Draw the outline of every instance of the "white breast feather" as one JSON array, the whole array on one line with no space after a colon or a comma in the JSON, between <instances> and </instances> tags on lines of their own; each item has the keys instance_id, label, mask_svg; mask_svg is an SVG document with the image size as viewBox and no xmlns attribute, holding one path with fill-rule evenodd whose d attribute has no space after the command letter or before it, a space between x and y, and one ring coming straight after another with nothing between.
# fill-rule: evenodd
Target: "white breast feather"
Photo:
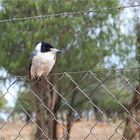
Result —
<instances>
[{"instance_id":1,"label":"white breast feather","mask_svg":"<svg viewBox=\"0 0 140 140\"><path fill-rule=\"evenodd\" d=\"M31 68L31 78L33 78L37 76L38 77L42 76L43 75L48 75L48 74L52 69L55 63L55 57L56 57L54 53L48 52L44 53L38 52L36 56L33 58Z\"/></svg>"}]
</instances>

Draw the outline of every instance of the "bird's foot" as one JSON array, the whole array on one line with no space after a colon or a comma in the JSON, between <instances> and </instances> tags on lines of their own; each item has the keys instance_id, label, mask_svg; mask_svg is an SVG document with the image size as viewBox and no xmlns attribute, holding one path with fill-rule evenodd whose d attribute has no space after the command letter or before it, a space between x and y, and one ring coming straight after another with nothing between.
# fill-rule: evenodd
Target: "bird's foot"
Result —
<instances>
[{"instance_id":1,"label":"bird's foot","mask_svg":"<svg viewBox=\"0 0 140 140\"><path fill-rule=\"evenodd\" d=\"M36 82L40 82L42 80L42 76L40 77L36 76L31 79L34 80Z\"/></svg>"}]
</instances>

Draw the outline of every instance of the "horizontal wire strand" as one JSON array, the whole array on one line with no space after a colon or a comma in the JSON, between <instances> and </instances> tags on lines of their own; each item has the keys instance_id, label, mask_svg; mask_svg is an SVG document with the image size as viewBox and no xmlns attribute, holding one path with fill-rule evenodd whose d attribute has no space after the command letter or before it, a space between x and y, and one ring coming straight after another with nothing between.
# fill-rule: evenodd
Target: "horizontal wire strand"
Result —
<instances>
[{"instance_id":1,"label":"horizontal wire strand","mask_svg":"<svg viewBox=\"0 0 140 140\"><path fill-rule=\"evenodd\" d=\"M80 11L68 12L56 13L44 15L33 16L27 17L16 18L6 19L0 20L0 23L5 23L9 22L22 21L36 19L43 19L48 17L52 17L65 16L73 16L81 14L92 13L101 11L105 11L116 10L132 8L136 8L140 7L140 4L136 4L138 5L126 5L114 7L107 7L99 8L87 11L82 10Z\"/></svg>"}]
</instances>

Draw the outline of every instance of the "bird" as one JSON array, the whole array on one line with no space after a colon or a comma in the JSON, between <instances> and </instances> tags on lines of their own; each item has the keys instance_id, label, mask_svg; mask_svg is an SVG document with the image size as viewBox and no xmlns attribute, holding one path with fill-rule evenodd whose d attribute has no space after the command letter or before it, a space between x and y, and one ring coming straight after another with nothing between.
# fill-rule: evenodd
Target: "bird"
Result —
<instances>
[{"instance_id":1,"label":"bird","mask_svg":"<svg viewBox=\"0 0 140 140\"><path fill-rule=\"evenodd\" d=\"M56 59L56 54L58 53L62 53L62 51L53 47L50 43L46 41L42 41L42 42L37 43L37 46L36 44L35 50L32 51L30 55L30 59L29 74L30 79L39 79L43 76L47 76L51 71L54 65L55 65Z\"/></svg>"}]
</instances>

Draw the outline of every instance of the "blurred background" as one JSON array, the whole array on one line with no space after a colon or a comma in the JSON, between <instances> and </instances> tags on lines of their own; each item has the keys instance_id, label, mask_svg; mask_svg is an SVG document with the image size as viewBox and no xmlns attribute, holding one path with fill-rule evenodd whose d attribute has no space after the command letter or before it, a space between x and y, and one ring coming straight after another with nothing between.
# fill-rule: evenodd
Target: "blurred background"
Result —
<instances>
[{"instance_id":1,"label":"blurred background","mask_svg":"<svg viewBox=\"0 0 140 140\"><path fill-rule=\"evenodd\" d=\"M58 139L67 140L71 139L78 140L86 139L91 140L140 140L140 105L139 101L140 97L140 74L139 70L140 62L140 0L70 0L72 1L64 0L0 0L0 139L3 140L56 140ZM57 56L58 60L50 75L37 83L28 79L29 61L29 56L31 52L40 41L47 41L57 48L63 50L63 54Z\"/></svg>"}]
</instances>

